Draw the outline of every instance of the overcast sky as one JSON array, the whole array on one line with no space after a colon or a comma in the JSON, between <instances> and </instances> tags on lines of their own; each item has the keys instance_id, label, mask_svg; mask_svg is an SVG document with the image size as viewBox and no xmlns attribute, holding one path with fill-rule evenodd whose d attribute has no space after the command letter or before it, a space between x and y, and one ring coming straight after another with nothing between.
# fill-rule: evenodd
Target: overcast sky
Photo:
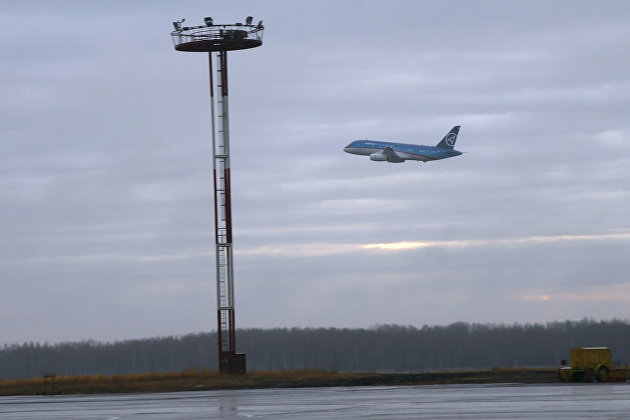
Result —
<instances>
[{"instance_id":1,"label":"overcast sky","mask_svg":"<svg viewBox=\"0 0 630 420\"><path fill-rule=\"evenodd\" d=\"M4 34L0 41L0 209L0 342L127 339L214 330L216 323L212 173L207 55L176 52L170 39L171 21L182 18L194 26L210 15L218 23L241 22L249 15L265 20L264 46L229 54L236 310L237 327L366 327L387 323L421 325L465 322L522 323L560 320L630 318L630 5L625 1L237 1L106 1L0 1L0 21ZM389 164L341 151L352 140L365 138L434 145L455 125L462 125L456 147L463 155L438 162Z\"/></svg>"}]
</instances>

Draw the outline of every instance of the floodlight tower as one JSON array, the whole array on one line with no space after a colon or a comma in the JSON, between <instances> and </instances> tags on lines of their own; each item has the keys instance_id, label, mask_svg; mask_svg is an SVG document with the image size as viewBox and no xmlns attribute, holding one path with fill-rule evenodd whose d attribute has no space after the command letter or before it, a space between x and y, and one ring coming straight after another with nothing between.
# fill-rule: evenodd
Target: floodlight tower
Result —
<instances>
[{"instance_id":1,"label":"floodlight tower","mask_svg":"<svg viewBox=\"0 0 630 420\"><path fill-rule=\"evenodd\" d=\"M219 369L221 373L237 374L246 372L245 353L236 354L235 335L234 291L230 173L227 51L255 48L261 45L264 28L260 20L257 25L252 23L253 17L247 16L245 23L225 24L214 24L212 17L205 17L205 25L190 27L182 27L183 20L173 22L174 30L171 34L176 51L201 52L208 52L214 167L214 193L215 215L217 299L217 322ZM218 97L214 98L213 61L216 61L216 89Z\"/></svg>"}]
</instances>

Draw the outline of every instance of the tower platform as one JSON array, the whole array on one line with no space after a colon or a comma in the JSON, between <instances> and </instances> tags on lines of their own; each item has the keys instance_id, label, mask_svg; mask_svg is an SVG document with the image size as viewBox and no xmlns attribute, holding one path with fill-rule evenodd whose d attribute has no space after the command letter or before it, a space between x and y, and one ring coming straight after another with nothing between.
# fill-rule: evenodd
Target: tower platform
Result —
<instances>
[{"instance_id":1,"label":"tower platform","mask_svg":"<svg viewBox=\"0 0 630 420\"><path fill-rule=\"evenodd\" d=\"M180 22L174 22L175 29L171 34L176 51L201 52L230 51L254 48L262 45L262 39L264 28L261 20L257 25L249 24L213 25L210 20L206 26L182 27Z\"/></svg>"}]
</instances>

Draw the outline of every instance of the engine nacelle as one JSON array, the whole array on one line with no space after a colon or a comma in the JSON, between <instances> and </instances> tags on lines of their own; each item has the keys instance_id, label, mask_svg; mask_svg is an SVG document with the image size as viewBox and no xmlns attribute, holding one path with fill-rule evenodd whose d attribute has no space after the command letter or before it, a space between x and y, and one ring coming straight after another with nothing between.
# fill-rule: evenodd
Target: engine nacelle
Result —
<instances>
[{"instance_id":1,"label":"engine nacelle","mask_svg":"<svg viewBox=\"0 0 630 420\"><path fill-rule=\"evenodd\" d=\"M380 152L377 152L373 153L369 156L370 160L375 161L387 161L387 156Z\"/></svg>"}]
</instances>

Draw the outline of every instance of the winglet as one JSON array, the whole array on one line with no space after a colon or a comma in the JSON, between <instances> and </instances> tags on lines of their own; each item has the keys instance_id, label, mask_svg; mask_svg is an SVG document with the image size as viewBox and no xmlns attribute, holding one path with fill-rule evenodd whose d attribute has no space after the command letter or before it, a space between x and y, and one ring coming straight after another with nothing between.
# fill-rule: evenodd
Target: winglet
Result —
<instances>
[{"instance_id":1,"label":"winglet","mask_svg":"<svg viewBox=\"0 0 630 420\"><path fill-rule=\"evenodd\" d=\"M453 149L455 144L460 127L461 126L454 126L447 134L435 147L439 147L449 149Z\"/></svg>"}]
</instances>

